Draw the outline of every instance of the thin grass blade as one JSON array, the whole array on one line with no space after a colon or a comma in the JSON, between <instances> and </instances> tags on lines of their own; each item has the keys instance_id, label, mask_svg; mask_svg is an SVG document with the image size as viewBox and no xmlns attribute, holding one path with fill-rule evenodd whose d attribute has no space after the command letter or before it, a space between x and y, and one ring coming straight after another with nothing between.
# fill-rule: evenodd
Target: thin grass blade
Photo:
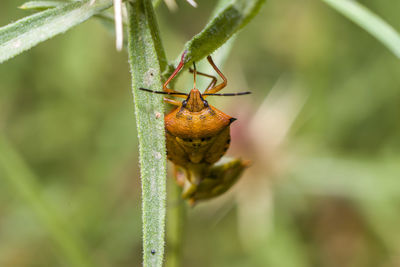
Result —
<instances>
[{"instance_id":1,"label":"thin grass blade","mask_svg":"<svg viewBox=\"0 0 400 267\"><path fill-rule=\"evenodd\" d=\"M58 246L62 258L69 266L84 267L93 266L89 260L87 250L79 239L64 222L50 205L44 199L37 183L37 178L26 164L23 159L4 135L0 133L0 162L1 180L7 181L18 196L30 206L49 233L50 236Z\"/></svg>"},{"instance_id":2,"label":"thin grass blade","mask_svg":"<svg viewBox=\"0 0 400 267\"><path fill-rule=\"evenodd\" d=\"M390 25L377 15L359 3L355 1L347 0L321 0L355 23L365 30L373 36L383 44L393 53L400 59L400 36L398 32Z\"/></svg>"}]
</instances>

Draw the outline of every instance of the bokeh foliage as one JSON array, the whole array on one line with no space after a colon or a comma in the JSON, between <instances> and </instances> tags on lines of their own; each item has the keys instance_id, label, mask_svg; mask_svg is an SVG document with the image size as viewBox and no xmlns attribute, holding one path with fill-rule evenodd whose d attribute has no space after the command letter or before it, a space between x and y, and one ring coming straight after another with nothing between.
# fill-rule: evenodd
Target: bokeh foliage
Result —
<instances>
[{"instance_id":1,"label":"bokeh foliage","mask_svg":"<svg viewBox=\"0 0 400 267\"><path fill-rule=\"evenodd\" d=\"M234 128L231 155L253 160L254 165L235 188L236 194L202 204L189 211L184 243L184 266L398 266L400 232L397 225L400 220L400 163L400 93L399 60L368 34L320 1L287 1L269 0L259 16L238 36L224 71L229 80L228 91L253 90L253 96L238 98L214 98L213 104L239 119ZM133 121L128 64L125 53L115 52L113 39L99 22L89 21L67 33L44 43L0 66L0 129L9 139L37 180L40 191L59 214L78 235L99 266L139 266L141 262L141 224L136 132ZM66 266L40 222L35 217L29 205L14 192L12 186L1 178L4 174L0 169L0 266ZM170 61L176 58L186 41L203 28L213 7L213 1L199 1L199 8L194 9L182 1L177 13L171 13L161 4L157 11L163 40ZM359 1L384 18L396 29L400 29L398 14L400 4L395 1L365 1ZM278 119L270 124L263 120L253 121L264 98L270 99L273 86L286 93L278 99L295 98L288 104L276 100L262 110ZM26 12L15 8L24 1L2 1L0 12L0 26L24 16ZM294 112L296 116L279 145L269 146L264 143L275 138L280 125ZM258 227L252 227L246 217L265 223ZM168 206L183 205L169 200ZM292 110L297 105L297 113Z\"/></svg>"}]
</instances>

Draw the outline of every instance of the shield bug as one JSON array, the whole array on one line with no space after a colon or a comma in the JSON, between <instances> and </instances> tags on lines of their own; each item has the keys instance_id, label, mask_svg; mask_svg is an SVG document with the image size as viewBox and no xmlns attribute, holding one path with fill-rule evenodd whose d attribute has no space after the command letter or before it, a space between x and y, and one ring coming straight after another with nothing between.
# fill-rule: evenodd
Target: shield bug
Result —
<instances>
[{"instance_id":1,"label":"shield bug","mask_svg":"<svg viewBox=\"0 0 400 267\"><path fill-rule=\"evenodd\" d=\"M197 71L195 63L193 63L193 68L188 70L193 73L194 85L189 93L184 93L173 90L167 87L173 78L180 72L184 65L186 52L184 53L179 64L172 74L163 85L163 91L154 91L143 88L138 89L159 94L164 94L185 99L181 101L165 97L164 102L177 106L165 116L166 143L167 149L167 157L176 165L185 170L185 175L184 179L178 179L179 173L176 173L177 182L183 187L183 198L197 200L210 198L220 194L230 188L247 165L240 160L235 160L227 167L213 168L213 166L226 152L229 147L231 141L230 136L230 126L236 119L228 115L209 104L206 99L209 96L232 96L249 94L251 92L229 93L225 94L217 93L227 85L227 79L217 67L210 56L206 57L208 61L223 81L217 85L217 77ZM201 75L212 79L210 83L202 94L196 87L196 75ZM225 186L225 190L217 190L216 187L220 188L224 180L230 180ZM207 185L202 181L213 181L211 184ZM228 175L230 179L220 179ZM233 176L227 173L235 173ZM221 193L216 194L216 190ZM211 193L214 189L215 193ZM208 195L206 191L210 191Z\"/></svg>"}]
</instances>

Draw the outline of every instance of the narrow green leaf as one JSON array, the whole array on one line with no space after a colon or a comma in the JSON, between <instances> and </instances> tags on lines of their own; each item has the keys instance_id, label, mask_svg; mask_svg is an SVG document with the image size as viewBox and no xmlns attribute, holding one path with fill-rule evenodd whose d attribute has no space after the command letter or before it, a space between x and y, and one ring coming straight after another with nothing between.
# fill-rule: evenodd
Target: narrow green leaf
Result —
<instances>
[{"instance_id":1,"label":"narrow green leaf","mask_svg":"<svg viewBox=\"0 0 400 267\"><path fill-rule=\"evenodd\" d=\"M62 5L67 4L67 2L55 1L29 1L19 6L20 9L27 10L33 9L36 10L43 10L61 6Z\"/></svg>"},{"instance_id":2,"label":"narrow green leaf","mask_svg":"<svg viewBox=\"0 0 400 267\"><path fill-rule=\"evenodd\" d=\"M29 10L31 9L36 10L43 10L56 7L67 3L68 2L58 1L45 1L47 0L42 1L38 0L39 1L30 1L23 4L19 7L20 9ZM153 6L155 9L160 4L162 0L152 0ZM126 0L122 0L124 1Z\"/></svg>"},{"instance_id":3,"label":"narrow green leaf","mask_svg":"<svg viewBox=\"0 0 400 267\"><path fill-rule=\"evenodd\" d=\"M16 22L0 28L0 63L5 61L27 50L41 42L66 31L72 27L88 19L92 16L110 7L112 4L112 0L98 0L91 6L88 1L80 2L73 2L55 8L49 9L22 19Z\"/></svg>"},{"instance_id":4,"label":"narrow green leaf","mask_svg":"<svg viewBox=\"0 0 400 267\"><path fill-rule=\"evenodd\" d=\"M36 181L38 180L15 149L13 147L5 136L0 133L0 169L4 175L1 178L8 181L13 187L17 196L21 197L27 203L31 205L32 209L47 229L51 236L58 245L65 261L67 261L69 266L78 266L76 267L92 266L87 257L88 254L82 243L73 234L67 226L59 217L54 210L43 198L40 192L39 187Z\"/></svg>"},{"instance_id":5,"label":"narrow green leaf","mask_svg":"<svg viewBox=\"0 0 400 267\"><path fill-rule=\"evenodd\" d=\"M162 266L164 250L165 216L166 184L166 163L164 121L164 111L163 98L158 95L140 91L140 87L156 90L162 90L161 72L167 66L164 52L161 43L151 1L147 0L138 0L127 3L128 11L128 48L132 77L132 91L133 91L138 133L142 191L143 233L143 250L144 257L143 266L148 267Z\"/></svg>"},{"instance_id":6,"label":"narrow green leaf","mask_svg":"<svg viewBox=\"0 0 400 267\"><path fill-rule=\"evenodd\" d=\"M214 51L212 56L213 60L218 67L222 69L224 64L229 57L230 54L237 35L235 33L228 41L221 46L215 51ZM206 61L199 61L201 62L196 62L198 69L206 73L213 73L214 71L213 67ZM215 17L221 9L228 4L232 0L219 0L214 9L211 16L211 19ZM202 79L197 81L198 88L205 88L209 84L209 80ZM187 88L191 88L192 84L191 80Z\"/></svg>"},{"instance_id":7,"label":"narrow green leaf","mask_svg":"<svg viewBox=\"0 0 400 267\"><path fill-rule=\"evenodd\" d=\"M31 1L25 3L18 8L20 8L26 10L43 10L58 7L66 4L66 2L54 1ZM112 29L114 34L115 32L114 21L114 15L106 11L98 14L94 15L94 17L99 18L102 22L107 23L107 27L112 24ZM126 20L123 21L124 25L128 25L127 24Z\"/></svg>"},{"instance_id":8,"label":"narrow green leaf","mask_svg":"<svg viewBox=\"0 0 400 267\"><path fill-rule=\"evenodd\" d=\"M200 33L193 37L185 46L184 51L186 50L187 54L185 58L186 66L189 66L191 62L200 60L210 54L225 43L234 34L248 23L259 11L265 0L232 0L218 10L215 16ZM179 62L180 55L177 60Z\"/></svg>"},{"instance_id":9,"label":"narrow green leaf","mask_svg":"<svg viewBox=\"0 0 400 267\"><path fill-rule=\"evenodd\" d=\"M25 3L21 6L20 7L21 9L30 10L43 10L61 6L62 5L66 4L66 2L54 1L32 1ZM115 35L115 26L114 15L106 11L97 14L93 16L100 20L100 21L103 25L111 34ZM124 26L127 26L127 23L126 18L123 17L123 22ZM127 47L127 43L125 38L124 43L124 47ZM124 29L124 36L126 36L126 29Z\"/></svg>"},{"instance_id":10,"label":"narrow green leaf","mask_svg":"<svg viewBox=\"0 0 400 267\"><path fill-rule=\"evenodd\" d=\"M321 0L323 1L332 7L365 30L377 39L382 43L398 57L400 58L400 36L398 32L391 26L381 18L356 1L348 0Z\"/></svg>"}]
</instances>

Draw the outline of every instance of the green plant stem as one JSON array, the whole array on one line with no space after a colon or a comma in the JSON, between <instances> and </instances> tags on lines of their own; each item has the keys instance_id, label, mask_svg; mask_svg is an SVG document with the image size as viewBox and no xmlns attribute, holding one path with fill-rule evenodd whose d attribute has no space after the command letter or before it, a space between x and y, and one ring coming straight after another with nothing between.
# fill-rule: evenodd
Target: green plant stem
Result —
<instances>
[{"instance_id":1,"label":"green plant stem","mask_svg":"<svg viewBox=\"0 0 400 267\"><path fill-rule=\"evenodd\" d=\"M166 267L180 267L182 259L183 241L186 219L186 206L181 197L181 190L171 178L168 183L168 204L169 202L167 213L167 242Z\"/></svg>"},{"instance_id":2,"label":"green plant stem","mask_svg":"<svg viewBox=\"0 0 400 267\"><path fill-rule=\"evenodd\" d=\"M158 91L162 89L161 72L168 65L160 39L151 0L137 0L127 2L128 14L128 49L132 78L132 90L134 97L134 102L138 133L142 191L143 235L143 266L148 267L162 266L164 250L165 218L166 183L166 164L164 118L164 108L162 96L141 91L140 87Z\"/></svg>"},{"instance_id":3,"label":"green plant stem","mask_svg":"<svg viewBox=\"0 0 400 267\"><path fill-rule=\"evenodd\" d=\"M54 210L44 199L40 192L39 187L36 181L38 180L26 164L19 154L13 147L5 136L0 133L0 170L5 174L1 177L7 180L13 187L16 193L32 207L32 209L48 231L53 239L57 244L64 259L67 261L69 266L84 267L93 266L87 258L87 250L80 241L60 218Z\"/></svg>"}]
</instances>

